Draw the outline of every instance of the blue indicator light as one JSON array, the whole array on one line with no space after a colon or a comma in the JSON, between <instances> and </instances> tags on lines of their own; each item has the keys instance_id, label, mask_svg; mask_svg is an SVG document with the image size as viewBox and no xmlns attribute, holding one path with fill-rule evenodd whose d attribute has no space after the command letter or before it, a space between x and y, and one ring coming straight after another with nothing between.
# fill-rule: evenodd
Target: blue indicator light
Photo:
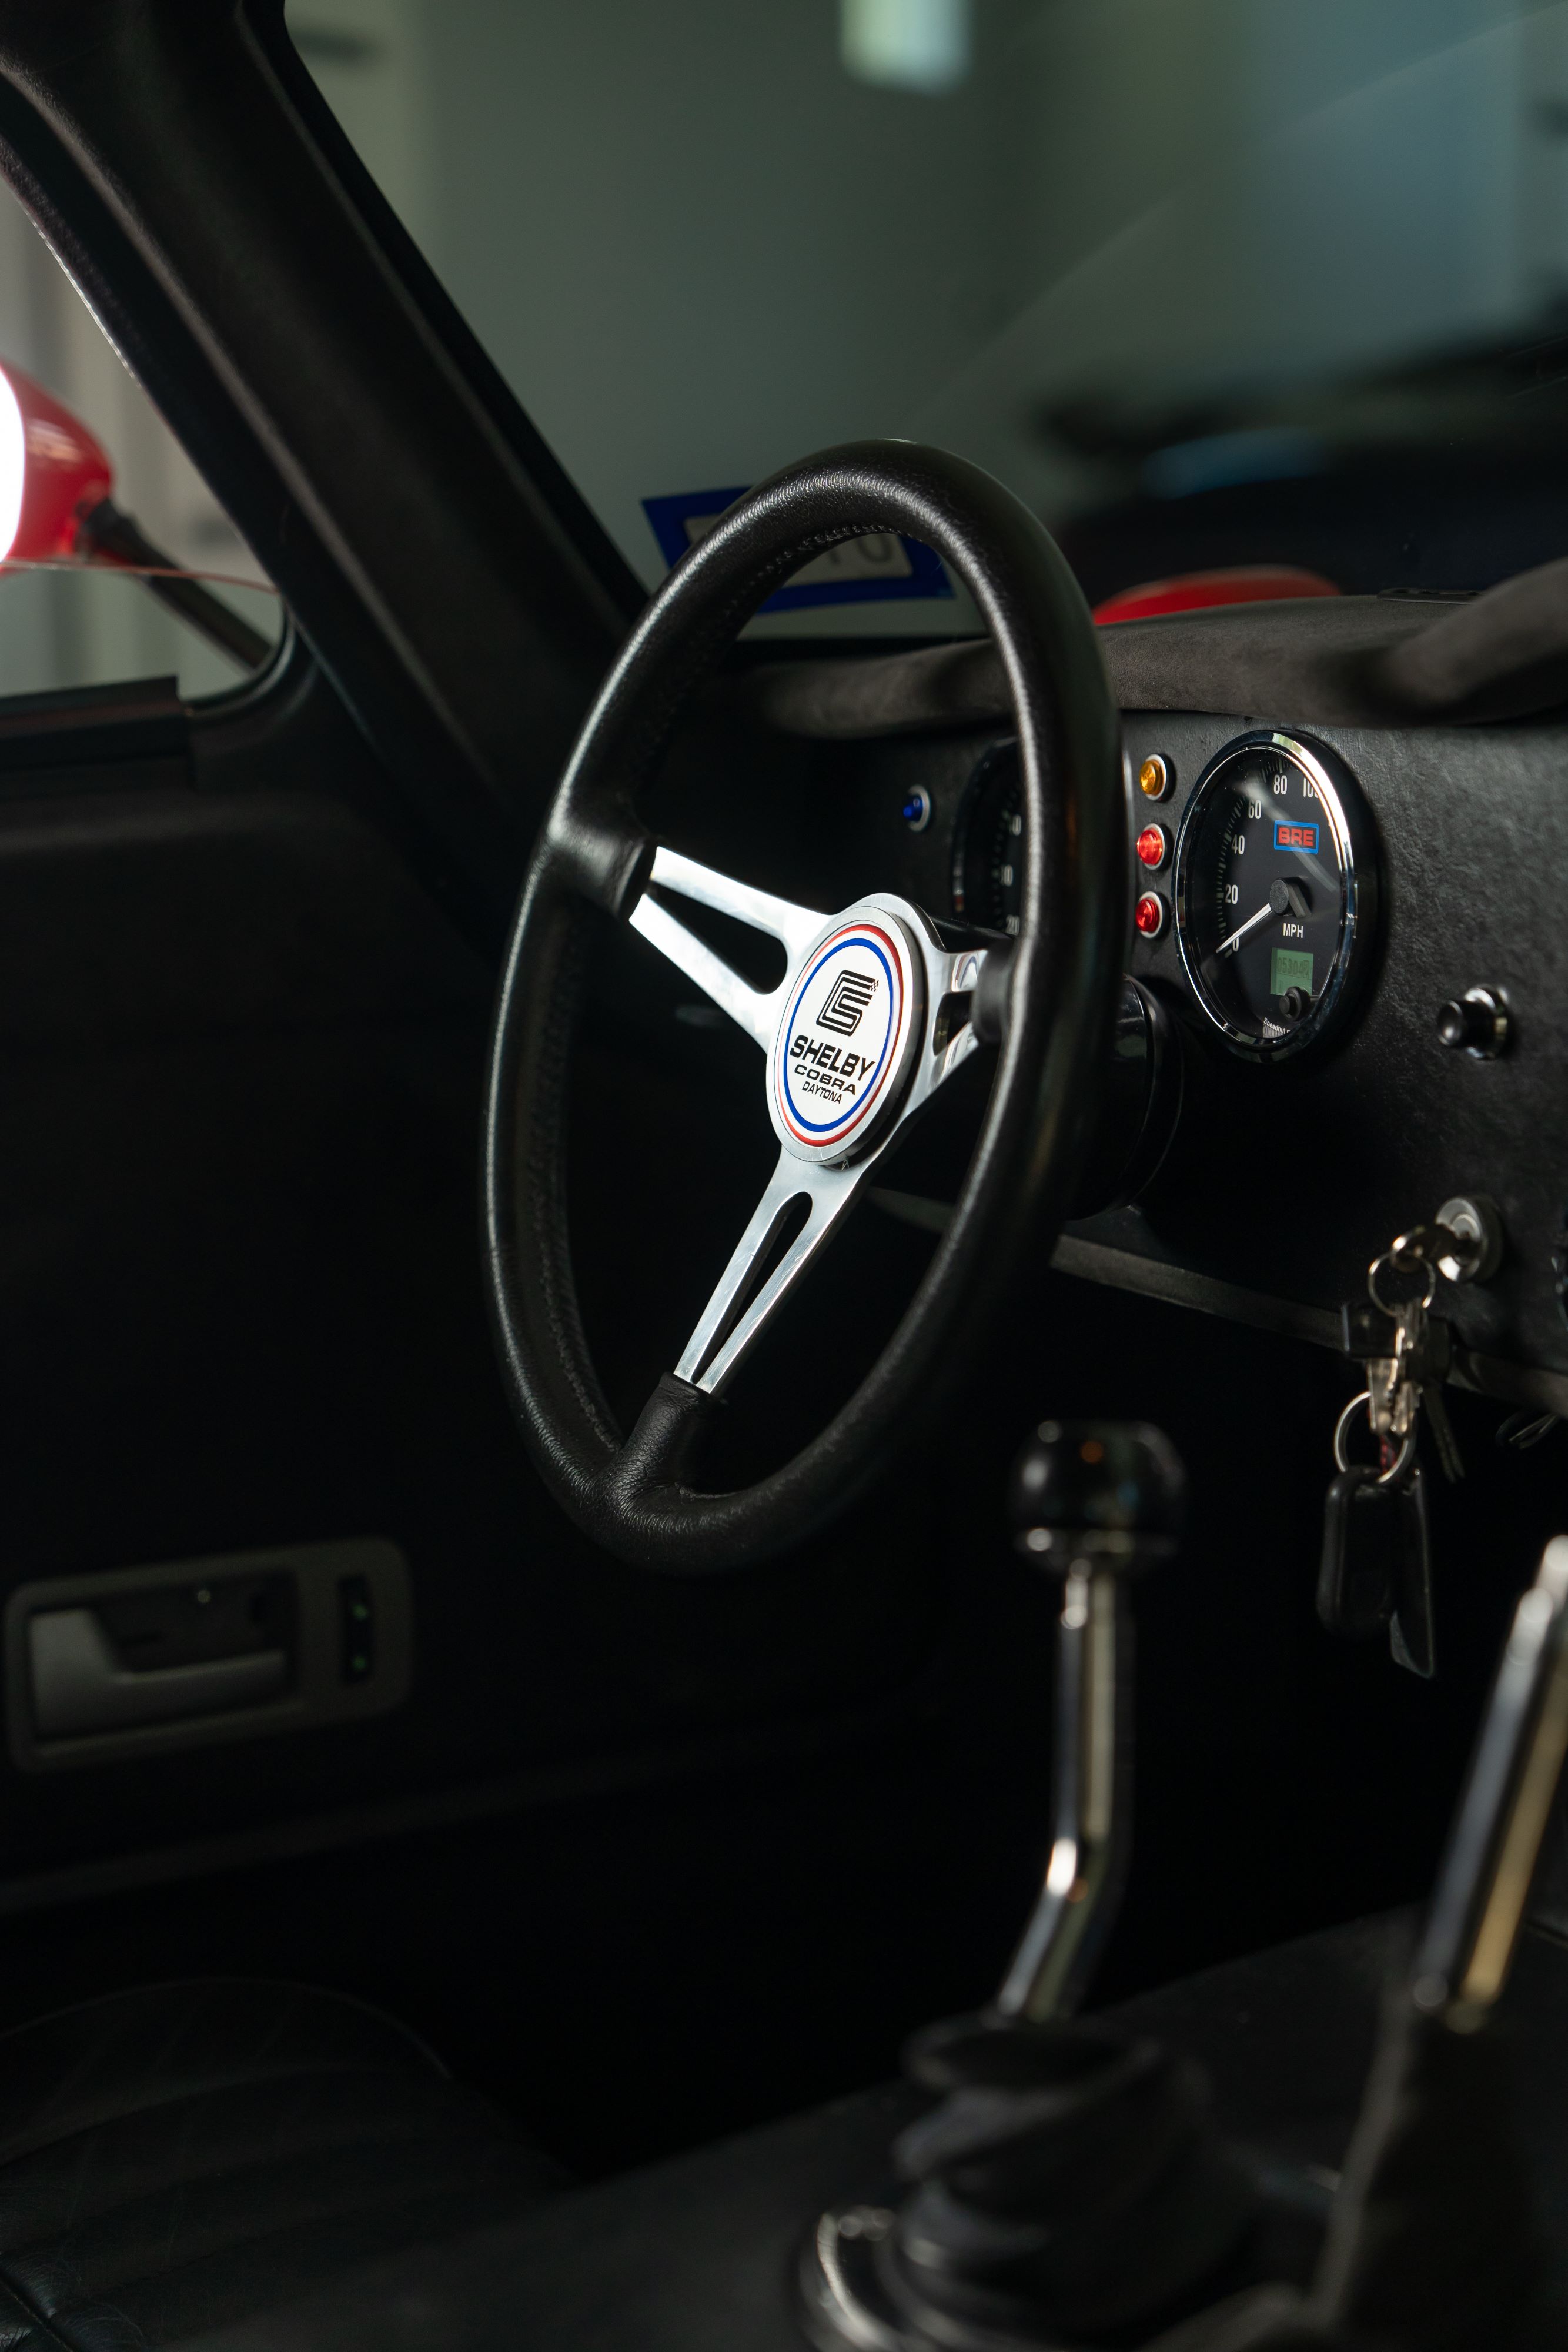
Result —
<instances>
[{"instance_id":1,"label":"blue indicator light","mask_svg":"<svg viewBox=\"0 0 1568 2352\"><path fill-rule=\"evenodd\" d=\"M1274 847L1278 850L1288 850L1308 855L1317 855L1319 842L1319 828L1316 824L1288 821L1276 821L1274 826Z\"/></svg>"}]
</instances>

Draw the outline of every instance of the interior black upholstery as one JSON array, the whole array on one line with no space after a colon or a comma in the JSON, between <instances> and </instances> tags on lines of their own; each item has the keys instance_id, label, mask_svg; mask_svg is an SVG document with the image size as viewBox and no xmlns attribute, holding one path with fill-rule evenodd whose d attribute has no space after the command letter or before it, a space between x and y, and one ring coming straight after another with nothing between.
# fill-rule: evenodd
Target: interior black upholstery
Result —
<instances>
[{"instance_id":1,"label":"interior black upholstery","mask_svg":"<svg viewBox=\"0 0 1568 2352\"><path fill-rule=\"evenodd\" d=\"M888 2084L663 2164L592 2185L544 2209L434 2252L413 2250L319 2288L297 2305L203 2336L187 2352L506 2352L520 2343L542 2352L803 2352L789 2285L813 2215L833 2200L897 2197L888 2145L923 2102L909 2084ZM1194 1975L1099 2014L1120 2030L1154 2035L1205 2066L1222 2129L1276 2176L1290 2175L1302 2200L1322 2200L1345 2160L1377 2040L1384 1993L1405 1968L1411 1919L1398 1913L1354 1923ZM1568 2085L1568 1955L1554 1939L1531 1930L1522 1939L1514 1977L1491 2029L1504 2043L1521 2144L1528 2150L1550 2261L1542 2289L1541 2344L1568 2342L1568 2278L1558 2221L1568 2195L1560 2119ZM1436 2339L1378 2334L1382 2352Z\"/></svg>"},{"instance_id":2,"label":"interior black upholstery","mask_svg":"<svg viewBox=\"0 0 1568 2352\"><path fill-rule=\"evenodd\" d=\"M240 1979L155 1985L63 2011L0 2037L0 2347L6 2352L138 2352L269 2306L334 2274L346 2264L519 2210L559 2182L555 2168L487 2103L455 2084L417 2039L382 2015L344 1997L304 1988Z\"/></svg>"}]
</instances>

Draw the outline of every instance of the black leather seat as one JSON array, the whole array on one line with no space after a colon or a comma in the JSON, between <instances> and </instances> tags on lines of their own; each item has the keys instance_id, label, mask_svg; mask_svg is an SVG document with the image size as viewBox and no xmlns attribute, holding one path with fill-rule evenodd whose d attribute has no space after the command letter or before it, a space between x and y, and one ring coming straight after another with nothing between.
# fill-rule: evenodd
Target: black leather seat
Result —
<instances>
[{"instance_id":1,"label":"black leather seat","mask_svg":"<svg viewBox=\"0 0 1568 2352\"><path fill-rule=\"evenodd\" d=\"M538 2149L477 2095L457 2086L416 2038L382 2015L343 1997L284 1984L221 1980L162 1985L109 1997L0 2036L0 2352L141 2352L282 2303L361 2260L522 2210L561 2179Z\"/></svg>"}]
</instances>

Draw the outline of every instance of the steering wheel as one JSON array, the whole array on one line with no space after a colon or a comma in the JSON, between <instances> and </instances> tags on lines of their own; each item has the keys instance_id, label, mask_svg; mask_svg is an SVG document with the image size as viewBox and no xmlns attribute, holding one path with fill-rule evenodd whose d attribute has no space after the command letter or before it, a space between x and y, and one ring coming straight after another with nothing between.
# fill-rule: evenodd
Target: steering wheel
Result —
<instances>
[{"instance_id":1,"label":"steering wheel","mask_svg":"<svg viewBox=\"0 0 1568 2352\"><path fill-rule=\"evenodd\" d=\"M1120 724L1083 597L1046 529L998 481L956 456L897 441L835 447L777 474L731 508L655 593L589 714L544 825L515 919L493 1032L485 1150L487 1276L494 1322L509 1396L538 1467L570 1517L622 1559L668 1571L698 1572L747 1564L792 1546L845 1506L971 1371L1020 1253L1053 1243L1089 1132L1118 1000L1130 913ZM1017 721L1024 812L1020 927L1006 972L1000 942L959 941L904 898L878 891L837 912L798 906L698 864L647 835L635 806L685 700L759 604L806 562L836 544L873 533L901 533L933 547L967 585L1001 654ZM569 1075L585 980L608 923L628 923L739 1024L760 1049L766 1106L780 1147L778 1166L682 1356L622 1436L591 1363L576 1300L567 1219L564 1145ZM735 1491L710 1493L689 1482L711 1403L839 1228L887 1146L977 1048L977 992L998 1005L999 1055L980 1132L953 1214L904 1317L859 1388L816 1438L773 1474ZM772 992L757 991L678 918L678 900L722 911L783 943L788 973Z\"/></svg>"}]
</instances>

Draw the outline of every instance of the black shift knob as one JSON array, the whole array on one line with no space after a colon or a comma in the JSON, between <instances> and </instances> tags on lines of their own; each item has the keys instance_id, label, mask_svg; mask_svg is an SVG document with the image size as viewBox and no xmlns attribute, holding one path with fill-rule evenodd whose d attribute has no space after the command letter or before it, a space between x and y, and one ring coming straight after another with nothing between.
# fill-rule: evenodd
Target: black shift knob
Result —
<instances>
[{"instance_id":1,"label":"black shift knob","mask_svg":"<svg viewBox=\"0 0 1568 2352\"><path fill-rule=\"evenodd\" d=\"M1019 1549L1030 1557L1066 1561L1075 1537L1089 1537L1093 1549L1121 1554L1129 1565L1161 1557L1172 1548L1185 1519L1187 1478L1179 1457L1164 1433L1147 1423L1046 1421L1022 1447L1015 1463L1008 1500Z\"/></svg>"}]
</instances>

